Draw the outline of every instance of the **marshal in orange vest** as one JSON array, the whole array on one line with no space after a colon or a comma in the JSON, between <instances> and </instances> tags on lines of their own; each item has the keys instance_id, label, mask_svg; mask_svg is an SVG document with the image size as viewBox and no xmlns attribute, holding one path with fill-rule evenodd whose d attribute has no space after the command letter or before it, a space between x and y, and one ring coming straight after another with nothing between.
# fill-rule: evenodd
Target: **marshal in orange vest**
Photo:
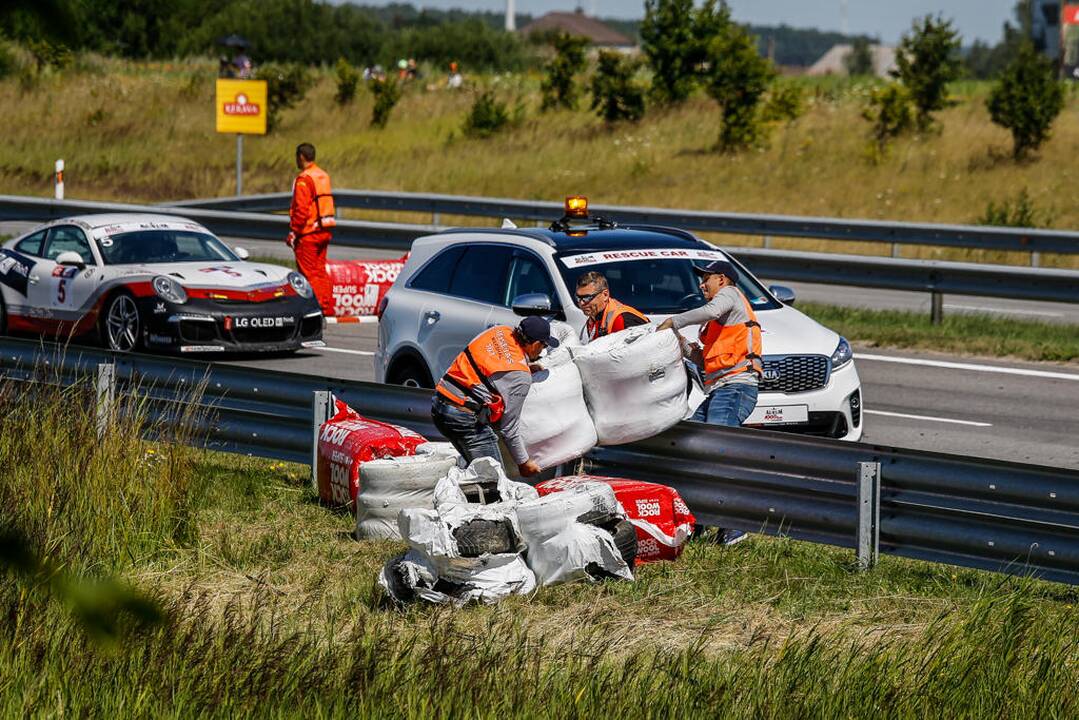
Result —
<instances>
[{"instance_id":1,"label":"marshal in orange vest","mask_svg":"<svg viewBox=\"0 0 1079 720\"><path fill-rule=\"evenodd\" d=\"M738 292L744 306L746 320L728 325L722 325L716 320L711 320L702 327L700 337L703 348L704 364L704 380L709 386L722 379L744 372L753 372L760 378L762 372L761 351L761 334L760 325L750 304L740 290Z\"/></svg>"},{"instance_id":2,"label":"marshal in orange vest","mask_svg":"<svg viewBox=\"0 0 1079 720\"><path fill-rule=\"evenodd\" d=\"M336 226L334 199L332 193L329 175L313 163L297 175L296 184L302 183L307 184L311 198L311 204L304 227L297 232L297 236L301 237L319 232L328 232Z\"/></svg>"},{"instance_id":3,"label":"marshal in orange vest","mask_svg":"<svg viewBox=\"0 0 1079 720\"><path fill-rule=\"evenodd\" d=\"M588 318L586 325L586 331L588 342L610 334L615 331L613 327L617 319L624 314L628 314L639 319L642 324L648 324L648 320L643 314L634 308L618 301L611 297L598 322L592 318Z\"/></svg>"},{"instance_id":4,"label":"marshal in orange vest","mask_svg":"<svg viewBox=\"0 0 1079 720\"><path fill-rule=\"evenodd\" d=\"M501 416L504 403L490 379L495 373L514 371L530 372L528 357L517 338L514 329L508 326L495 326L478 335L453 362L436 388L437 392L449 402L487 416L486 420L497 422Z\"/></svg>"}]
</instances>

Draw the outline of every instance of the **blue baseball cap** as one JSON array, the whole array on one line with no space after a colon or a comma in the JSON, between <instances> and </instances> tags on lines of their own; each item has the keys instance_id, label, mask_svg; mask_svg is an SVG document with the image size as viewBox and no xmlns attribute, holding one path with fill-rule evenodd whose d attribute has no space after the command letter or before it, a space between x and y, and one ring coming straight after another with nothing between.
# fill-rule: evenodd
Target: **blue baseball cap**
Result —
<instances>
[{"instance_id":1,"label":"blue baseball cap","mask_svg":"<svg viewBox=\"0 0 1079 720\"><path fill-rule=\"evenodd\" d=\"M731 279L732 282L736 282L738 278L737 272L731 262L723 260L714 260L702 266L693 265L694 272L703 277L708 275L715 274L724 275Z\"/></svg>"},{"instance_id":2,"label":"blue baseball cap","mask_svg":"<svg viewBox=\"0 0 1079 720\"><path fill-rule=\"evenodd\" d=\"M550 323L546 318L538 316L529 316L522 319L518 327L524 338L530 342L542 341L549 348L557 348L559 344L558 338L552 337Z\"/></svg>"}]
</instances>

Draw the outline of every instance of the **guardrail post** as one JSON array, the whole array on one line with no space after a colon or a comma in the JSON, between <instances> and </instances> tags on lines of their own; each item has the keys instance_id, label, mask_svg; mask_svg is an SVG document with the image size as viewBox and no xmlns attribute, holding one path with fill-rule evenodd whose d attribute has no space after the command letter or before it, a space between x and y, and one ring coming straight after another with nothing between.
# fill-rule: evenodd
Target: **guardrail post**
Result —
<instances>
[{"instance_id":1,"label":"guardrail post","mask_svg":"<svg viewBox=\"0 0 1079 720\"><path fill-rule=\"evenodd\" d=\"M432 210L432 225L436 226L440 225L440 212L437 210Z\"/></svg>"},{"instance_id":2,"label":"guardrail post","mask_svg":"<svg viewBox=\"0 0 1079 720\"><path fill-rule=\"evenodd\" d=\"M311 484L314 491L318 494L318 483L317 464L318 458L319 436L321 425L330 419L333 414L333 394L329 391L314 391L312 406L312 443L311 466Z\"/></svg>"},{"instance_id":3,"label":"guardrail post","mask_svg":"<svg viewBox=\"0 0 1079 720\"><path fill-rule=\"evenodd\" d=\"M761 246L765 249L772 249L772 237L768 235L764 235L762 239L763 241Z\"/></svg>"},{"instance_id":4,"label":"guardrail post","mask_svg":"<svg viewBox=\"0 0 1079 720\"><path fill-rule=\"evenodd\" d=\"M1031 267L1041 267L1041 261L1040 252L1031 252L1031 261L1030 263Z\"/></svg>"},{"instance_id":5,"label":"guardrail post","mask_svg":"<svg viewBox=\"0 0 1079 720\"><path fill-rule=\"evenodd\" d=\"M943 294L937 291L931 291L931 323L935 325L941 324L943 320Z\"/></svg>"},{"instance_id":6,"label":"guardrail post","mask_svg":"<svg viewBox=\"0 0 1079 720\"><path fill-rule=\"evenodd\" d=\"M104 363L97 366L96 389L96 427L97 437L99 441L104 437L109 422L112 416L115 402L115 365L111 363Z\"/></svg>"},{"instance_id":7,"label":"guardrail post","mask_svg":"<svg viewBox=\"0 0 1079 720\"><path fill-rule=\"evenodd\" d=\"M877 564L879 555L879 526L881 466L880 462L859 462L858 508L858 565L861 570L867 570Z\"/></svg>"}]
</instances>

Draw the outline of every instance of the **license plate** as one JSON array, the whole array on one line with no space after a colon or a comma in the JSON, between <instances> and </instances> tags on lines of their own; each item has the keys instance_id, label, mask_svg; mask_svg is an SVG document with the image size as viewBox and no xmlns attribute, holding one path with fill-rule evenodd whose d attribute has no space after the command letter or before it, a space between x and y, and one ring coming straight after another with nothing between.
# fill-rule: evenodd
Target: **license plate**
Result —
<instances>
[{"instance_id":1,"label":"license plate","mask_svg":"<svg viewBox=\"0 0 1079 720\"><path fill-rule=\"evenodd\" d=\"M745 422L745 424L783 425L808 422L808 405L789 405L787 406L758 406Z\"/></svg>"}]
</instances>

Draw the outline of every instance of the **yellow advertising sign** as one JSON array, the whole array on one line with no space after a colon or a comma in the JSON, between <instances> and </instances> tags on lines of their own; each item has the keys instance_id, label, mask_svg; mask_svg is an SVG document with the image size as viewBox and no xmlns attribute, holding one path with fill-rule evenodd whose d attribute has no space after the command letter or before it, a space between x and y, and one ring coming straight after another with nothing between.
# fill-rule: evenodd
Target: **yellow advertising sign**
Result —
<instances>
[{"instance_id":1,"label":"yellow advertising sign","mask_svg":"<svg viewBox=\"0 0 1079 720\"><path fill-rule=\"evenodd\" d=\"M263 80L248 80L218 79L216 86L216 129L218 133L266 134L267 112L267 83Z\"/></svg>"}]
</instances>

